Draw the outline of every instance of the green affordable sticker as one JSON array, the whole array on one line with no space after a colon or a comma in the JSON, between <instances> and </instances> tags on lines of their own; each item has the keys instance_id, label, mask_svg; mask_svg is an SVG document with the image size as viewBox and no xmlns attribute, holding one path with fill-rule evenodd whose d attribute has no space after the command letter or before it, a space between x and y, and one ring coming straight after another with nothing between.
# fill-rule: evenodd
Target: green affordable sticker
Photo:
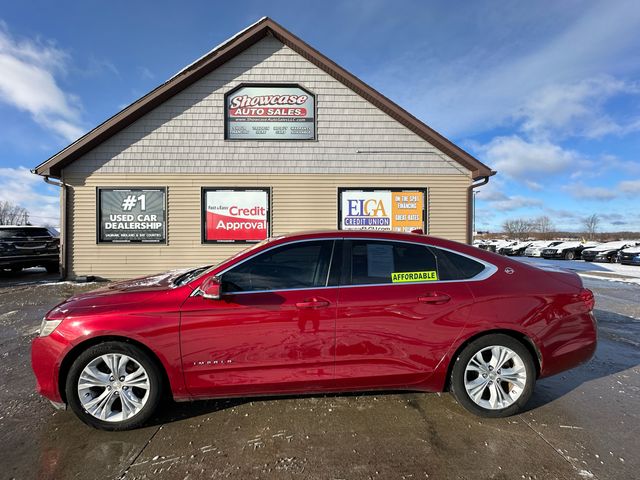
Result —
<instances>
[{"instance_id":1,"label":"green affordable sticker","mask_svg":"<svg viewBox=\"0 0 640 480\"><path fill-rule=\"evenodd\" d=\"M433 271L405 272L392 272L392 283L410 282L429 281L434 281L438 280L437 273L434 269Z\"/></svg>"}]
</instances>

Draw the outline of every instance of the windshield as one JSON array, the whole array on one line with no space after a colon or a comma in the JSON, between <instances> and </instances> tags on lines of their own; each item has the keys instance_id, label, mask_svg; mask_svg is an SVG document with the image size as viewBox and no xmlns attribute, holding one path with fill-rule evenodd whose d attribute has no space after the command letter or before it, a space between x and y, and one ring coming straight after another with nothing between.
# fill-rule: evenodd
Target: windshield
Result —
<instances>
[{"instance_id":1,"label":"windshield","mask_svg":"<svg viewBox=\"0 0 640 480\"><path fill-rule=\"evenodd\" d=\"M197 267L182 274L177 277L172 281L175 286L182 286L190 282L198 277L213 267L212 265Z\"/></svg>"},{"instance_id":2,"label":"windshield","mask_svg":"<svg viewBox=\"0 0 640 480\"><path fill-rule=\"evenodd\" d=\"M187 284L201 276L224 262L226 262L257 248L275 239L272 237L250 246L242 250L233 256L217 264L197 267L180 275L173 280L173 285L178 286L182 286Z\"/></svg>"}]
</instances>

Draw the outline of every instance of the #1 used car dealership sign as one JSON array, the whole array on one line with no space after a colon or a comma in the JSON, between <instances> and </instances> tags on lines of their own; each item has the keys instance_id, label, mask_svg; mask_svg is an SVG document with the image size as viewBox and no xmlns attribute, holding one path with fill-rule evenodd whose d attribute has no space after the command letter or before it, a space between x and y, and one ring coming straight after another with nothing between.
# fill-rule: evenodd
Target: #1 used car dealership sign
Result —
<instances>
[{"instance_id":1,"label":"#1 used car dealership sign","mask_svg":"<svg viewBox=\"0 0 640 480\"><path fill-rule=\"evenodd\" d=\"M226 138L234 140L258 139L277 140L311 140L315 138L315 99L313 94L295 85L253 85L242 86L226 95Z\"/></svg>"},{"instance_id":2,"label":"#1 used car dealership sign","mask_svg":"<svg viewBox=\"0 0 640 480\"><path fill-rule=\"evenodd\" d=\"M98 193L98 214L99 220L98 243L162 243L166 241L166 192L164 188L124 189L117 189L99 188Z\"/></svg>"}]
</instances>

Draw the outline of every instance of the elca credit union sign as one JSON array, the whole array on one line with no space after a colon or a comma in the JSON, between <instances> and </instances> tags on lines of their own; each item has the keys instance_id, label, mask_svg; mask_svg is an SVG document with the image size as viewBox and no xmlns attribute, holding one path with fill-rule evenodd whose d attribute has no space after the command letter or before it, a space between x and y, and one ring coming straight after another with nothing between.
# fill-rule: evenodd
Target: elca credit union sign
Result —
<instances>
[{"instance_id":1,"label":"elca credit union sign","mask_svg":"<svg viewBox=\"0 0 640 480\"><path fill-rule=\"evenodd\" d=\"M345 189L339 189L339 228L343 230L371 230L409 232L419 229L426 232L426 189L371 189L367 190Z\"/></svg>"},{"instance_id":2,"label":"elca credit union sign","mask_svg":"<svg viewBox=\"0 0 640 480\"><path fill-rule=\"evenodd\" d=\"M315 96L309 92L296 85L244 85L227 94L225 101L226 115L226 138L234 140L310 140L315 139Z\"/></svg>"},{"instance_id":3,"label":"elca credit union sign","mask_svg":"<svg viewBox=\"0 0 640 480\"><path fill-rule=\"evenodd\" d=\"M166 243L166 192L164 188L124 189L112 188L114 189L99 188L98 193L98 243Z\"/></svg>"}]
</instances>

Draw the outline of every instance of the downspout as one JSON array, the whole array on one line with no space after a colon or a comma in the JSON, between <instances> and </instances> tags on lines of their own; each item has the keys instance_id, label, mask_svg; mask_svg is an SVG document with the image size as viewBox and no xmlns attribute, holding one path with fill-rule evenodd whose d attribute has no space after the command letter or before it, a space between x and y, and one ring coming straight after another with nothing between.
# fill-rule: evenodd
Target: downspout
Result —
<instances>
[{"instance_id":1,"label":"downspout","mask_svg":"<svg viewBox=\"0 0 640 480\"><path fill-rule=\"evenodd\" d=\"M473 197L473 191L475 188L488 184L489 178L497 173L497 171L491 171L490 175L482 177L480 181L473 183L468 187L467 192L467 228L466 243L471 245L473 240L473 227L475 223L475 209L473 203L475 200Z\"/></svg>"},{"instance_id":2,"label":"downspout","mask_svg":"<svg viewBox=\"0 0 640 480\"><path fill-rule=\"evenodd\" d=\"M44 175L43 178L46 183L57 187L61 188L60 205L60 234L61 238L60 247L61 256L60 263L60 269L61 279L65 280L67 276L67 264L66 262L67 258L66 251L67 221L67 217L66 213L67 209L67 186L62 180L60 182L50 179L49 175Z\"/></svg>"}]
</instances>

